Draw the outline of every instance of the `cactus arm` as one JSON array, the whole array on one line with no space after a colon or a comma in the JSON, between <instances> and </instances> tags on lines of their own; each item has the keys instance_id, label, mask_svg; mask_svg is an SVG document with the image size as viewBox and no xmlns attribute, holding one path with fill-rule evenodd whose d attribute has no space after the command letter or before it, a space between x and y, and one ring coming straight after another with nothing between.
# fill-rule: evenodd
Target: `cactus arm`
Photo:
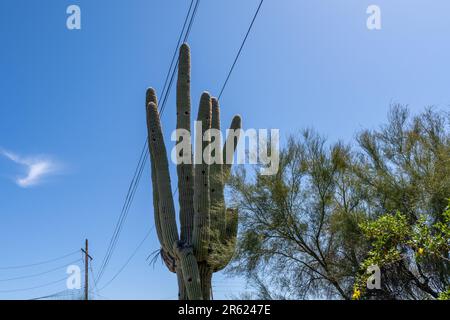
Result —
<instances>
[{"instance_id":1,"label":"cactus arm","mask_svg":"<svg viewBox=\"0 0 450 320\"><path fill-rule=\"evenodd\" d=\"M213 270L210 265L206 262L202 262L198 264L199 273L201 281L201 290L203 298L203 300L209 300L211 299L211 295L212 281Z\"/></svg>"},{"instance_id":2,"label":"cactus arm","mask_svg":"<svg viewBox=\"0 0 450 320\"><path fill-rule=\"evenodd\" d=\"M183 163L177 165L179 203L180 205L180 236L182 240L189 244L192 237L194 213L193 200L194 190L193 183L192 150L190 150L191 158L191 163ZM176 102L177 108L177 129L184 129L190 132L191 97L190 96L190 50L188 45L184 44L180 47L179 59ZM182 138L177 137L177 144ZM177 157L182 157L182 155L177 155Z\"/></svg>"},{"instance_id":3,"label":"cactus arm","mask_svg":"<svg viewBox=\"0 0 450 320\"><path fill-rule=\"evenodd\" d=\"M165 252L167 252L167 248L163 244L163 239L161 226L159 212L159 204L158 187L156 177L156 171L155 162L151 151L150 144L148 144L149 151L150 155L151 165L151 171L152 189L153 197L154 219L157 236L162 247ZM149 117L147 105L151 102L157 105L157 99L156 94L153 88L148 88L146 94L146 101L147 123L147 127L149 128ZM147 139L149 139L149 133Z\"/></svg>"},{"instance_id":4,"label":"cactus arm","mask_svg":"<svg viewBox=\"0 0 450 320\"><path fill-rule=\"evenodd\" d=\"M224 236L222 240L223 245L222 250L222 258L214 267L214 272L217 272L225 268L229 263L233 257L235 250L237 238L238 226L238 210L236 209L227 208L226 213L226 230Z\"/></svg>"},{"instance_id":5,"label":"cactus arm","mask_svg":"<svg viewBox=\"0 0 450 320\"><path fill-rule=\"evenodd\" d=\"M228 179L231 172L232 162L233 156L237 146L240 135L242 124L241 117L237 114L233 119L229 129L232 130L236 130L236 135L228 134L223 150L223 156L224 162L223 168L224 184ZM232 147L229 145L232 144Z\"/></svg>"},{"instance_id":6,"label":"cactus arm","mask_svg":"<svg viewBox=\"0 0 450 320\"><path fill-rule=\"evenodd\" d=\"M210 177L211 217L211 230L218 242L225 231L225 205L223 175L223 163L213 163L210 167ZM212 121L211 128L216 129L220 131L220 108L218 100L216 98L212 98ZM219 149L215 149L215 159L222 159L223 156L221 146ZM222 142L220 138L218 145L222 146Z\"/></svg>"},{"instance_id":7,"label":"cactus arm","mask_svg":"<svg viewBox=\"0 0 450 320\"><path fill-rule=\"evenodd\" d=\"M169 255L164 249L160 249L160 252L161 258L164 263L170 272L174 273L178 272L177 271L176 261L174 257Z\"/></svg>"},{"instance_id":8,"label":"cactus arm","mask_svg":"<svg viewBox=\"0 0 450 320\"><path fill-rule=\"evenodd\" d=\"M177 263L180 267L182 271L182 276L187 295L190 300L202 300L203 296L202 294L200 276L196 258L195 258L192 247L187 245L181 241L177 241L174 246L174 251L178 260Z\"/></svg>"},{"instance_id":9,"label":"cactus arm","mask_svg":"<svg viewBox=\"0 0 450 320\"><path fill-rule=\"evenodd\" d=\"M208 249L210 237L210 216L209 212L210 208L209 179L209 165L203 161L203 151L209 142L204 140L204 135L211 126L211 99L209 94L205 92L201 97L198 115L198 119L202 124L202 128L201 132L196 132L196 154L202 155L200 163L195 163L194 194L194 208L195 212L194 217L193 243L194 252L198 262L206 260L208 255ZM198 136L201 135L202 139Z\"/></svg>"},{"instance_id":10,"label":"cactus arm","mask_svg":"<svg viewBox=\"0 0 450 320\"><path fill-rule=\"evenodd\" d=\"M187 300L189 299L186 288L183 275L181 266L177 266L176 271L178 286L179 290L178 295L178 299L181 300Z\"/></svg>"},{"instance_id":11,"label":"cactus arm","mask_svg":"<svg viewBox=\"0 0 450 320\"><path fill-rule=\"evenodd\" d=\"M162 233L163 243L163 247L167 249L169 254L173 256L173 244L179 240L175 216L175 212L171 187L166 148L164 142L160 120L156 104L151 101L147 106L148 129L150 150L154 160L156 172L156 178L158 189L158 203L160 224Z\"/></svg>"}]
</instances>

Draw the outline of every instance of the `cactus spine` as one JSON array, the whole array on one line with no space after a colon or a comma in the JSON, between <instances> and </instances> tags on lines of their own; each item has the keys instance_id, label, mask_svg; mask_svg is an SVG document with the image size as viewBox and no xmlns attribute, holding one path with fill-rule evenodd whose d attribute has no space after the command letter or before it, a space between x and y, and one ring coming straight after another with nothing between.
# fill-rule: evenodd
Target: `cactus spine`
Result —
<instances>
[{"instance_id":1,"label":"cactus spine","mask_svg":"<svg viewBox=\"0 0 450 320\"><path fill-rule=\"evenodd\" d=\"M179 290L179 300L209 300L211 296L211 282L213 273L223 269L232 258L236 241L238 218L237 210L225 208L224 185L232 168L229 159L234 153L239 134L227 137L223 150L214 149L212 156L223 160L224 164L205 161L204 156L209 152L202 152L209 146L208 129L212 128L220 130L220 109L218 101L206 92L202 94L197 118L202 124L202 132L196 132L197 139L204 142L196 144L197 152L202 155L201 161L192 165L192 152L190 152L191 162L177 164L180 234L178 233L167 157L158 110L158 104L155 91L151 88L147 90L146 101L148 136L151 165L151 174L153 189L153 199L155 226L161 246L161 255L168 269L177 275ZM177 112L177 129L183 129L190 134L191 107L190 88L190 50L187 44L183 44L180 49L178 71L176 106ZM229 129L241 129L241 117L235 115ZM187 157L182 148L177 155L178 159ZM179 142L187 137L179 135L176 140ZM221 146L220 137L215 136Z\"/></svg>"}]
</instances>

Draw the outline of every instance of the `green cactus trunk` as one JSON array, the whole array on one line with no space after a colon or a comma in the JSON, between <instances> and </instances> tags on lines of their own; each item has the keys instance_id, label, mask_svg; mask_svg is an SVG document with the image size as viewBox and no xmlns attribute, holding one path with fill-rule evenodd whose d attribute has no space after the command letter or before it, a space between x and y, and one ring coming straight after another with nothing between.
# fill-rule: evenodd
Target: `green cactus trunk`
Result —
<instances>
[{"instance_id":1,"label":"green cactus trunk","mask_svg":"<svg viewBox=\"0 0 450 320\"><path fill-rule=\"evenodd\" d=\"M159 116L155 91L151 88L147 90L146 105L149 149L151 162L151 173L153 189L154 222L161 247L161 256L169 270L177 275L179 290L179 300L210 300L212 295L212 273L222 270L232 258L236 242L238 219L237 210L225 208L224 185L229 176L231 168L230 159L236 148L242 121L239 116L234 116L230 129L238 131L236 135L229 135L223 147L213 149L210 155L216 159L221 159L220 163L210 161L203 156L200 162L192 163L192 145L189 154L184 154L185 150L181 150L177 155L177 160L191 158L190 164L179 161L177 166L180 234L178 232L170 180L168 159ZM180 49L177 88L177 129L182 129L190 134L191 109L190 92L190 48L184 43ZM196 133L199 140L204 142L196 144L197 152L203 155L205 150L209 147L209 129L220 129L220 109L218 101L205 92L201 97L197 120L202 123L202 131ZM222 144L220 137L214 136L216 146ZM177 143L187 137L180 135L177 139Z\"/></svg>"}]
</instances>

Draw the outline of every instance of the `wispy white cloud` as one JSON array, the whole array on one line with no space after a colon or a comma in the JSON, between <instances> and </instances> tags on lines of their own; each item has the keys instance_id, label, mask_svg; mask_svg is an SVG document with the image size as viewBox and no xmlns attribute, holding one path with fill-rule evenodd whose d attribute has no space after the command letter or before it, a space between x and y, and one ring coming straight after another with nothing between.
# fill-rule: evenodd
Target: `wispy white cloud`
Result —
<instances>
[{"instance_id":1,"label":"wispy white cloud","mask_svg":"<svg viewBox=\"0 0 450 320\"><path fill-rule=\"evenodd\" d=\"M48 175L56 173L60 170L60 165L58 164L47 156L35 156L23 157L18 155L14 153L0 148L0 154L7 158L15 163L25 167L26 173L24 176L19 177L15 178L15 181L18 186L25 188L38 185L43 182L43 181Z\"/></svg>"}]
</instances>

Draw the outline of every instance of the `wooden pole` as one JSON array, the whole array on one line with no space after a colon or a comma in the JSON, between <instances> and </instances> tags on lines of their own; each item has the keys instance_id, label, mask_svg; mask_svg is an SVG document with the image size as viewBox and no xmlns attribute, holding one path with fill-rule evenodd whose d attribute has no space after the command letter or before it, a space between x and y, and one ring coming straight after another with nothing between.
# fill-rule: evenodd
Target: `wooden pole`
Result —
<instances>
[{"instance_id":1,"label":"wooden pole","mask_svg":"<svg viewBox=\"0 0 450 320\"><path fill-rule=\"evenodd\" d=\"M88 267L89 260L88 249L88 239L86 239L85 242L85 300L88 300L88 294L89 290L88 287L89 283L88 274L89 276Z\"/></svg>"},{"instance_id":2,"label":"wooden pole","mask_svg":"<svg viewBox=\"0 0 450 320\"><path fill-rule=\"evenodd\" d=\"M92 260L92 258L89 254L88 249L88 239L86 239L85 242L85 248L80 250L85 254L85 287L84 300L89 300L89 260Z\"/></svg>"}]
</instances>

